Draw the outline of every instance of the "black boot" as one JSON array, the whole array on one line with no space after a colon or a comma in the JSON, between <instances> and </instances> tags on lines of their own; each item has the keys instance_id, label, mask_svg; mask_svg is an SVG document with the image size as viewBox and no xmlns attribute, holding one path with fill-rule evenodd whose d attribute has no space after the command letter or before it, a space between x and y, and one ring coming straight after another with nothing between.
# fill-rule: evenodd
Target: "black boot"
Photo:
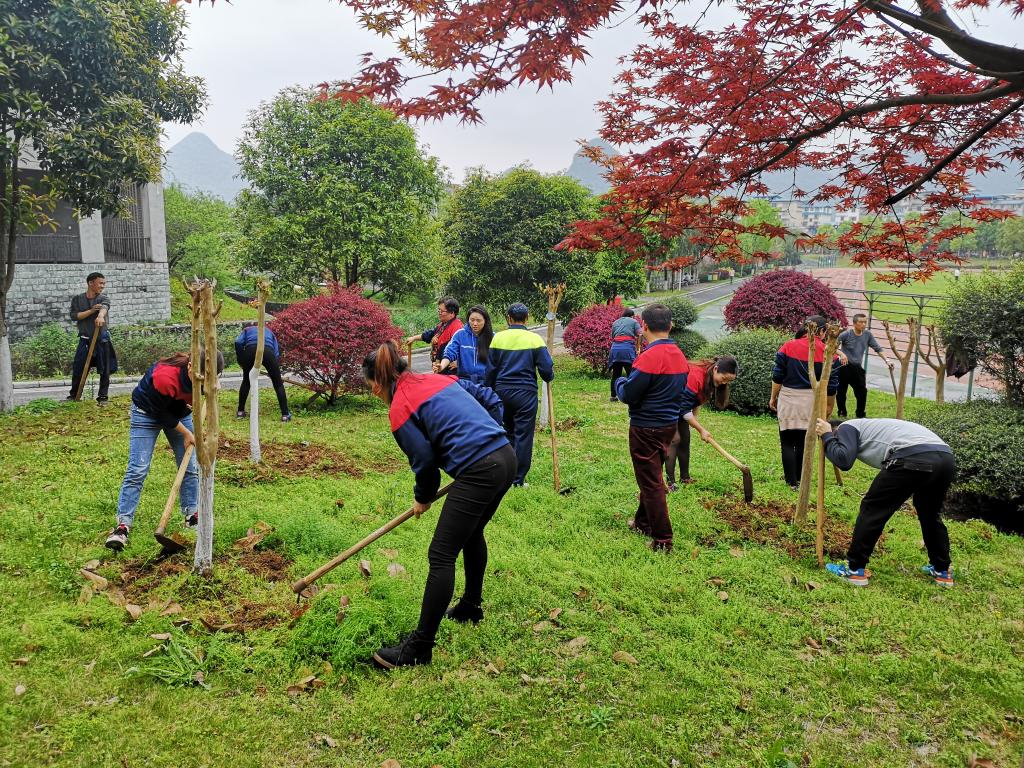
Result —
<instances>
[{"instance_id":1,"label":"black boot","mask_svg":"<svg viewBox=\"0 0 1024 768\"><path fill-rule=\"evenodd\" d=\"M484 616L481 605L470 603L461 598L456 605L448 609L445 614L445 617L459 623L471 623L476 624L480 622Z\"/></svg>"},{"instance_id":2,"label":"black boot","mask_svg":"<svg viewBox=\"0 0 1024 768\"><path fill-rule=\"evenodd\" d=\"M418 631L414 631L396 646L383 647L373 654L374 661L383 668L392 669L402 666L409 666L427 664L431 663L434 641Z\"/></svg>"}]
</instances>

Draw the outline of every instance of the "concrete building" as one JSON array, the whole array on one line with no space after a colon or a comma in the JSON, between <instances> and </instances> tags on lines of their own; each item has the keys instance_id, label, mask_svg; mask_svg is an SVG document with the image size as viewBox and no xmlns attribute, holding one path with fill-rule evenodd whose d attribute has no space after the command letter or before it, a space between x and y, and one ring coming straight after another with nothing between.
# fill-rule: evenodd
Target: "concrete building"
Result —
<instances>
[{"instance_id":1,"label":"concrete building","mask_svg":"<svg viewBox=\"0 0 1024 768\"><path fill-rule=\"evenodd\" d=\"M31 334L47 323L60 322L71 328L68 314L71 297L86 290L85 276L97 270L106 276L106 291L112 302L110 321L112 326L164 321L170 318L170 296L162 186L158 184L125 185L124 194L131 200L127 217L107 216L97 212L79 219L69 204L61 200L52 215L57 229L46 227L18 237L14 283L8 298L7 318L14 341ZM38 165L28 158L22 177L29 185L42 181Z\"/></svg>"}]
</instances>

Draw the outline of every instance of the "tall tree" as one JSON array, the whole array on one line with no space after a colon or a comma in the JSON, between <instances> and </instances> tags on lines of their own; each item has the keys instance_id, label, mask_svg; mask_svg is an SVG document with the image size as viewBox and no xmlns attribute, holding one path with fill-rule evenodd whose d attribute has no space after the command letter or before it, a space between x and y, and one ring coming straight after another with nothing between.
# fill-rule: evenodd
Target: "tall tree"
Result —
<instances>
[{"instance_id":1,"label":"tall tree","mask_svg":"<svg viewBox=\"0 0 1024 768\"><path fill-rule=\"evenodd\" d=\"M204 98L202 80L185 76L181 67L184 21L181 11L160 0L0 0L0 203L0 411L13 408L12 373L6 313L7 298L14 280L18 235L46 222L46 211L58 199L65 199L81 210L119 211L123 204L118 192L123 182L144 182L157 180L160 166L159 134L161 122L192 122L200 113ZM43 173L43 183L30 189L25 182L22 163L27 154L35 156Z\"/></svg>"},{"instance_id":2,"label":"tall tree","mask_svg":"<svg viewBox=\"0 0 1024 768\"><path fill-rule=\"evenodd\" d=\"M241 260L253 269L314 290L325 279L344 285L365 285L392 298L413 291L429 270L434 248L430 218L440 196L442 181L436 160L420 150L412 127L393 113L364 99L350 102L320 98L314 90L290 88L252 113L237 151L241 172L251 186L238 196L238 212L242 233L239 249Z\"/></svg>"},{"instance_id":3,"label":"tall tree","mask_svg":"<svg viewBox=\"0 0 1024 768\"><path fill-rule=\"evenodd\" d=\"M238 236L238 226L235 220L233 206L214 196L203 192L187 191L177 186L169 186L164 193L164 203L169 269L176 275L187 279L200 275L217 280L219 285L229 286L237 282L238 274L231 249Z\"/></svg>"},{"instance_id":4,"label":"tall tree","mask_svg":"<svg viewBox=\"0 0 1024 768\"><path fill-rule=\"evenodd\" d=\"M595 205L589 191L575 180L561 175L547 176L531 169L517 168L499 176L491 176L480 170L471 171L464 184L451 195L442 212L441 228L445 247L452 257L449 291L456 296L486 304L495 315L500 315L513 302L525 302L535 319L544 318L548 304L535 285L565 283L566 291L559 313L568 317L594 302L597 274L594 255L584 251L568 252L554 249L569 233L574 221L593 215Z\"/></svg>"},{"instance_id":5,"label":"tall tree","mask_svg":"<svg viewBox=\"0 0 1024 768\"><path fill-rule=\"evenodd\" d=\"M574 66L585 62L592 32L633 16L649 34L624 61L615 93L598 106L605 117L601 136L613 145L645 147L607 162L613 186L599 219L580 223L569 244L596 250L619 248L638 255L646 248L644 229L668 240L690 228L699 245L715 249L718 258L740 258L735 219L745 213L744 196L768 191L761 175L770 170L790 170L804 165L830 171L831 181L814 190L794 190L794 194L889 218L881 227L857 225L839 245L857 263L902 262L898 280L933 274L945 253L939 245L963 233L955 226L934 231L944 210L957 207L982 220L1003 216L973 199L965 175L1024 160L1024 50L987 41L956 23L947 8L970 9L979 29L994 6L1022 18L1023 0L914 0L909 11L886 0L824 0L814 3L750 0L736 5L739 20L716 29L697 5L688 21L681 20L680 3L658 0L569 3L552 0L480 0L470 3L425 3L420 0L345 0L367 28L395 41L400 55L378 60L369 55L362 70L348 82L324 85L324 92L345 100L371 95L406 117L481 120L483 97L520 85L551 86L572 80ZM921 198L924 213L906 222L895 206L913 195ZM414 97L404 91L411 78L435 78ZM773 235L773 230L761 224L754 233Z\"/></svg>"}]
</instances>

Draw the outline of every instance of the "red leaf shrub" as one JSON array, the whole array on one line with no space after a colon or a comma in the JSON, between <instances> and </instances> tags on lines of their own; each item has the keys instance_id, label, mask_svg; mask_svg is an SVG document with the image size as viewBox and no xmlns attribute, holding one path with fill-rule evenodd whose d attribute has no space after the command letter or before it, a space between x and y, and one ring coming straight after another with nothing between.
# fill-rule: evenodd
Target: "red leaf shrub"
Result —
<instances>
[{"instance_id":1,"label":"red leaf shrub","mask_svg":"<svg viewBox=\"0 0 1024 768\"><path fill-rule=\"evenodd\" d=\"M613 322L622 316L622 305L595 305L585 309L571 320L564 330L563 341L570 354L589 363L596 373L606 370L611 343L611 327Z\"/></svg>"},{"instance_id":2,"label":"red leaf shrub","mask_svg":"<svg viewBox=\"0 0 1024 768\"><path fill-rule=\"evenodd\" d=\"M361 372L361 364L364 357L383 342L402 337L402 330L395 326L387 309L381 305L363 297L358 288L339 288L332 293L293 304L276 315L268 325L277 337L281 348L281 369L302 379L311 390L325 396L332 404L340 392L360 390L365 387Z\"/></svg>"},{"instance_id":3,"label":"red leaf shrub","mask_svg":"<svg viewBox=\"0 0 1024 768\"><path fill-rule=\"evenodd\" d=\"M798 330L808 316L818 314L828 319L838 320L843 326L847 325L846 313L841 303L826 284L802 272L786 270L776 270L764 273L749 280L736 291L724 311L725 324L729 329L750 328L773 328L792 333Z\"/></svg>"}]
</instances>

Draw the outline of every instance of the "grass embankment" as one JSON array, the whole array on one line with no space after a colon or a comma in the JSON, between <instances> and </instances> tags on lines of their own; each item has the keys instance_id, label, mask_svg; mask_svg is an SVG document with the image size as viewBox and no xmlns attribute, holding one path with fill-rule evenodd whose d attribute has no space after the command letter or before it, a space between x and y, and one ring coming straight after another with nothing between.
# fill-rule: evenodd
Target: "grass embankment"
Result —
<instances>
[{"instance_id":1,"label":"grass embankment","mask_svg":"<svg viewBox=\"0 0 1024 768\"><path fill-rule=\"evenodd\" d=\"M191 297L177 276L171 276L170 282L171 296L171 315L170 322L187 324L191 322ZM245 305L219 291L215 300L223 302L218 319L223 322L251 320L258 320L258 313L255 308Z\"/></svg>"},{"instance_id":2,"label":"grass embankment","mask_svg":"<svg viewBox=\"0 0 1024 768\"><path fill-rule=\"evenodd\" d=\"M1022 615L1024 540L1000 534L981 522L949 523L958 585L945 592L917 573L925 559L915 518L901 511L888 528L869 589L857 590L816 569L810 531L796 537L805 553L795 560L780 547L750 543L704 505L740 496L737 471L695 440L692 472L699 481L670 496L677 548L670 556L652 553L625 527L637 494L626 454L626 409L607 401L607 382L586 376L578 364L560 359L555 406L564 426L559 443L563 483L578 489L566 498L552 492L549 438L538 434L530 489L510 492L489 530L491 556L485 588L486 619L478 628L443 624L433 666L384 674L354 661L415 624L435 510L397 530L366 551L373 575L362 579L354 561L337 568L305 614L296 611L288 585L407 506L412 479L389 433L384 407L360 396L329 413L300 411L291 425L277 424L272 392L264 389L263 449L275 466L252 471L244 459L248 423L231 419L233 393L222 399L225 448L217 468L217 570L211 582L188 575L185 561L155 564L152 531L173 475L170 453L160 445L128 550L118 557L103 548L127 454L125 397L103 412L83 403L0 419L0 660L0 764L16 766L375 766L392 757L405 766L965 766L972 753L1009 767L1020 759L1024 705L1024 623ZM708 412L705 422L721 442L752 466L758 501L790 502L794 497L782 481L774 421ZM843 488L827 484L828 509L839 521L851 522L872 473L858 466ZM111 585L91 596L78 569L94 558ZM251 553L232 544L262 521L275 529ZM892 398L872 392L872 414L892 413ZM136 622L118 603L127 601L144 609ZM318 680L290 696L287 688L312 675ZM342 594L351 601L339 625Z\"/></svg>"}]
</instances>

